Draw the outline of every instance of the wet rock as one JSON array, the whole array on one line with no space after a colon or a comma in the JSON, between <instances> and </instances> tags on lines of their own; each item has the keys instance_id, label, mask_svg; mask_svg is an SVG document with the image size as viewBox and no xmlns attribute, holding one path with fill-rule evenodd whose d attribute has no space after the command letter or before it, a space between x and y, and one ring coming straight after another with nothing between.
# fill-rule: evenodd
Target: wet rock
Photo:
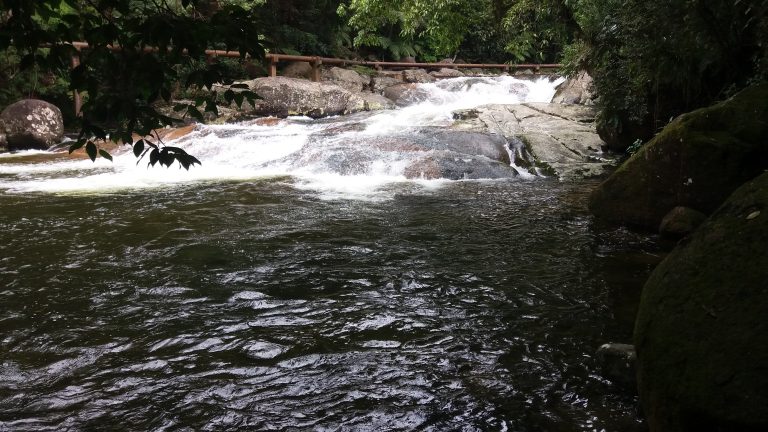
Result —
<instances>
[{"instance_id":1,"label":"wet rock","mask_svg":"<svg viewBox=\"0 0 768 432\"><path fill-rule=\"evenodd\" d=\"M8 149L12 151L19 150L36 149L45 150L63 140L64 132L63 118L61 112L56 106L44 101L32 99L25 99L10 105L4 109L0 115L0 120L5 132Z\"/></svg>"},{"instance_id":2,"label":"wet rock","mask_svg":"<svg viewBox=\"0 0 768 432\"><path fill-rule=\"evenodd\" d=\"M465 109L461 110L453 111L452 116L454 120L466 120L477 119L479 116L479 111L475 109Z\"/></svg>"},{"instance_id":3,"label":"wet rock","mask_svg":"<svg viewBox=\"0 0 768 432\"><path fill-rule=\"evenodd\" d=\"M436 78L429 74L426 70L422 69L412 69L403 71L403 77L406 82L411 83L428 83L435 82Z\"/></svg>"},{"instance_id":4,"label":"wet rock","mask_svg":"<svg viewBox=\"0 0 768 432\"><path fill-rule=\"evenodd\" d=\"M464 131L447 130L443 128L425 128L411 135L410 140L425 150L446 150L461 154L475 156L483 156L506 165L510 164L509 153L507 149L507 142L503 137L496 134L492 134Z\"/></svg>"},{"instance_id":5,"label":"wet rock","mask_svg":"<svg viewBox=\"0 0 768 432\"><path fill-rule=\"evenodd\" d=\"M375 93L381 94L389 87L394 86L399 84L403 84L402 79L392 77L384 76L374 76L371 80L371 90Z\"/></svg>"},{"instance_id":6,"label":"wet rock","mask_svg":"<svg viewBox=\"0 0 768 432\"><path fill-rule=\"evenodd\" d=\"M768 240L768 174L763 174L735 191L710 218L690 236L681 242L653 272L644 287L633 338L637 350L639 387L643 410L651 432L726 431L768 431L768 335L768 320L764 317L768 308L768 255L765 248Z\"/></svg>"},{"instance_id":7,"label":"wet rock","mask_svg":"<svg viewBox=\"0 0 768 432\"><path fill-rule=\"evenodd\" d=\"M672 238L681 238L690 234L694 231L706 220L707 216L703 213L687 207L678 206L674 208L663 218L659 228L660 234Z\"/></svg>"},{"instance_id":8,"label":"wet rock","mask_svg":"<svg viewBox=\"0 0 768 432\"><path fill-rule=\"evenodd\" d=\"M358 95L364 100L365 104L365 111L374 111L381 110L392 109L396 108L396 104L389 99L381 95L373 93L367 93L363 92Z\"/></svg>"},{"instance_id":9,"label":"wet rock","mask_svg":"<svg viewBox=\"0 0 768 432\"><path fill-rule=\"evenodd\" d=\"M458 69L443 68L438 71L432 72L429 74L436 78L452 78L463 77L466 75Z\"/></svg>"},{"instance_id":10,"label":"wet rock","mask_svg":"<svg viewBox=\"0 0 768 432\"><path fill-rule=\"evenodd\" d=\"M594 97L592 90L593 79L587 72L583 71L568 79L558 86L556 93L552 100L552 103L565 104L573 104L594 105Z\"/></svg>"},{"instance_id":11,"label":"wet rock","mask_svg":"<svg viewBox=\"0 0 768 432\"><path fill-rule=\"evenodd\" d=\"M312 74L312 65L308 62L291 62L282 70L281 75L285 77L291 78L295 78L310 79Z\"/></svg>"},{"instance_id":12,"label":"wet rock","mask_svg":"<svg viewBox=\"0 0 768 432\"><path fill-rule=\"evenodd\" d=\"M333 67L322 72L323 80L334 83L351 92L360 92L369 84L370 80L362 76L358 73L352 70L337 67Z\"/></svg>"},{"instance_id":13,"label":"wet rock","mask_svg":"<svg viewBox=\"0 0 768 432\"><path fill-rule=\"evenodd\" d=\"M541 174L556 176L563 179L592 177L601 175L614 164L614 160L603 154L601 150L602 142L596 133L594 127L595 109L583 106L535 103L512 105L488 105L475 109L476 113L458 112L454 114L460 118L452 128L457 130L487 131L505 137L515 156L515 165Z\"/></svg>"},{"instance_id":14,"label":"wet rock","mask_svg":"<svg viewBox=\"0 0 768 432\"><path fill-rule=\"evenodd\" d=\"M592 193L589 204L591 210L596 216L611 222L657 230L664 216L677 206L689 207L710 214L738 187L768 168L768 121L768 83L748 88L726 101L678 117L627 161Z\"/></svg>"},{"instance_id":15,"label":"wet rock","mask_svg":"<svg viewBox=\"0 0 768 432\"><path fill-rule=\"evenodd\" d=\"M607 343L599 347L596 353L596 357L601 368L602 373L604 377L619 385L629 388L635 389L637 381L636 378L636 354L634 345L615 343Z\"/></svg>"},{"instance_id":16,"label":"wet rock","mask_svg":"<svg viewBox=\"0 0 768 432\"><path fill-rule=\"evenodd\" d=\"M438 179L442 178L454 180L471 179L496 179L513 178L519 175L515 169L507 164L502 163L483 156L475 156L448 151L433 151L412 163L405 169L404 175L409 178Z\"/></svg>"},{"instance_id":17,"label":"wet rock","mask_svg":"<svg viewBox=\"0 0 768 432\"><path fill-rule=\"evenodd\" d=\"M332 83L324 82L317 83L304 80L281 77L266 77L245 82L250 89L262 98L254 109L256 114L282 117L290 115L303 115L315 118L327 116L352 113L365 110L366 103L360 96Z\"/></svg>"},{"instance_id":18,"label":"wet rock","mask_svg":"<svg viewBox=\"0 0 768 432\"><path fill-rule=\"evenodd\" d=\"M414 104L425 100L428 98L428 94L422 89L421 89L414 84L400 84L388 87L384 91L383 95L394 102L398 106L402 107Z\"/></svg>"}]
</instances>

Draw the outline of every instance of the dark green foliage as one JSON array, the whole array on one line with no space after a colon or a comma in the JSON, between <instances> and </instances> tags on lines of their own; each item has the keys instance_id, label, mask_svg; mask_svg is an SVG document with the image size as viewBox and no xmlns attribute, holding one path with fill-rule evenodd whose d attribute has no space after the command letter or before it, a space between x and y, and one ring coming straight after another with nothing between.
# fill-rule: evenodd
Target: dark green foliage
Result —
<instances>
[{"instance_id":1,"label":"dark green foliage","mask_svg":"<svg viewBox=\"0 0 768 432\"><path fill-rule=\"evenodd\" d=\"M583 39L580 49L570 55L573 62L589 70L593 75L601 109L600 126L625 146L637 139L647 139L677 115L727 97L754 81L766 78L766 54L768 35L767 20L768 0L676 0L664 2L650 2L638 0L592 0L575 3L575 15L580 25Z\"/></svg>"},{"instance_id":2,"label":"dark green foliage","mask_svg":"<svg viewBox=\"0 0 768 432\"><path fill-rule=\"evenodd\" d=\"M95 142L109 140L132 145L134 134L147 137L154 130L168 125L177 124L179 120L160 114L153 105L160 101L170 102L176 82L187 88L210 89L214 84L232 82L225 65L218 62L205 63L205 50L213 48L235 51L257 58L263 57L257 17L240 7L231 5L216 7L216 2L197 0L143 2L127 0L41 0L33 2L25 0L3 0L0 4L6 12L0 32L0 51L19 53L21 69L35 68L45 71L68 70L73 57L78 57L80 64L72 69L69 76L70 88L85 95L78 141L70 150L84 147L91 160L107 152L97 150ZM160 143L151 162L167 165L176 161L185 168L199 162L180 149L168 149ZM211 91L186 108L186 114L196 117L202 116L198 107L215 113L219 95ZM223 98L227 103L255 97L250 91L237 94L224 94ZM69 41L85 40L91 48L79 52Z\"/></svg>"},{"instance_id":3,"label":"dark green foliage","mask_svg":"<svg viewBox=\"0 0 768 432\"><path fill-rule=\"evenodd\" d=\"M336 12L341 0L266 0L263 6L253 8L261 17L263 24L262 32L266 35L266 46L273 52L292 54L348 57L354 54L350 50L352 43L344 22Z\"/></svg>"}]
</instances>

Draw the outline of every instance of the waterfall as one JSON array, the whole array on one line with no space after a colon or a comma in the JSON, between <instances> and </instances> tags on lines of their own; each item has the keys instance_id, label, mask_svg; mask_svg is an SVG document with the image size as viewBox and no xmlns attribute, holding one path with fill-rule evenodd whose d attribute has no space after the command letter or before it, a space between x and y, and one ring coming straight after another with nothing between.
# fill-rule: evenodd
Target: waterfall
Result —
<instances>
[{"instance_id":1,"label":"waterfall","mask_svg":"<svg viewBox=\"0 0 768 432\"><path fill-rule=\"evenodd\" d=\"M64 153L22 152L0 156L0 189L12 192L97 193L207 181L239 181L264 178L286 179L293 187L317 191L326 197L366 196L394 185L425 188L437 187L448 180L430 174L436 163L429 155L447 153L440 146L434 132L452 124L452 111L488 104L507 104L550 101L560 80L521 80L508 76L478 78L455 78L417 86L414 104L400 109L315 120L301 117L284 119L270 125L255 121L223 125L200 125L190 134L173 142L201 160L203 166L195 166L188 171L178 168L147 167L146 161L137 162L127 147L114 153L114 161L73 159ZM429 166L424 170L416 170L423 165Z\"/></svg>"}]
</instances>

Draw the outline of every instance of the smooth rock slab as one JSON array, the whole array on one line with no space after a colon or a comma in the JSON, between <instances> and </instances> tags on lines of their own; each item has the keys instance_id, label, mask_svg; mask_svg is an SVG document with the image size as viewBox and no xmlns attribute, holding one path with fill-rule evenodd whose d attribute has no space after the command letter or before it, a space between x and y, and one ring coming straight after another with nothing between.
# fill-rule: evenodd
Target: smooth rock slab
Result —
<instances>
[{"instance_id":1,"label":"smooth rock slab","mask_svg":"<svg viewBox=\"0 0 768 432\"><path fill-rule=\"evenodd\" d=\"M504 137L515 156L515 164L520 167L546 175L553 175L563 179L593 177L602 175L615 164L615 160L604 155L601 149L602 141L596 133L594 125L595 110L591 107L541 103L526 103L511 105L485 105L472 110L465 110L454 113L456 121L452 128L460 130L484 131L497 134Z\"/></svg>"}]
</instances>

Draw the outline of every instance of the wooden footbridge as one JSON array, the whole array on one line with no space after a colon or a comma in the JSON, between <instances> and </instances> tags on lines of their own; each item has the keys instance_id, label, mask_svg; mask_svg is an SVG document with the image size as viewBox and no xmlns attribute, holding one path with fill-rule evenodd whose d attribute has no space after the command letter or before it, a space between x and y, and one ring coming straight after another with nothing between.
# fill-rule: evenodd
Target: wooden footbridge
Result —
<instances>
[{"instance_id":1,"label":"wooden footbridge","mask_svg":"<svg viewBox=\"0 0 768 432\"><path fill-rule=\"evenodd\" d=\"M471 69L494 70L510 73L521 70L530 70L537 73L545 71L551 72L560 68L562 64L488 64L446 63L442 62L434 63L370 61L333 58L314 56L308 56L267 53L265 58L269 65L269 76L274 77L278 76L278 65L282 62L306 62L310 64L312 69L310 77L312 81L318 82L322 80L322 65L330 65L344 67L356 65L370 67L380 71L390 69L420 68L429 70L452 69ZM218 57L229 58L241 58L241 54L235 51L213 50L205 50L208 61L212 61ZM89 45L84 42L72 42L71 44L79 51L88 49ZM81 105L80 95L75 91L75 112L79 113ZM72 68L80 64L79 54L72 57ZM109 46L110 49L118 51L122 48L118 46ZM157 51L155 48L146 47L147 52Z\"/></svg>"}]
</instances>

